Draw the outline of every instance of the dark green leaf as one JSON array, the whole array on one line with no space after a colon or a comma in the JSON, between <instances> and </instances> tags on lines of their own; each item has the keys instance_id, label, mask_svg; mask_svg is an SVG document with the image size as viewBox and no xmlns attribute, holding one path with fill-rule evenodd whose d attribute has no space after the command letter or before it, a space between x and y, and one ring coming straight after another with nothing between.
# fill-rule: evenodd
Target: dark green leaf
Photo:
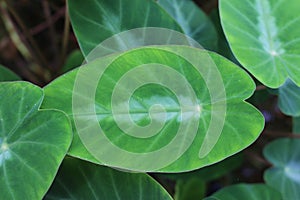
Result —
<instances>
[{"instance_id":1,"label":"dark green leaf","mask_svg":"<svg viewBox=\"0 0 300 200\"><path fill-rule=\"evenodd\" d=\"M118 33L136 28L145 27L162 27L180 31L182 30L177 23L161 8L154 1L150 0L97 0L82 1L68 0L70 17L71 19L72 25L82 51L85 57L97 46L106 39Z\"/></svg>"},{"instance_id":2,"label":"dark green leaf","mask_svg":"<svg viewBox=\"0 0 300 200\"><path fill-rule=\"evenodd\" d=\"M210 49L208 50L213 50L217 49L218 44L218 40L217 33L213 24L205 13L191 0L158 0L158 4L164 8L178 23L182 28L185 34L191 37L201 44L205 48Z\"/></svg>"},{"instance_id":3,"label":"dark green leaf","mask_svg":"<svg viewBox=\"0 0 300 200\"><path fill-rule=\"evenodd\" d=\"M63 163L53 184L45 198L47 200L60 200L64 199L75 200L91 200L95 199L108 200L120 199L129 200L134 200L138 199L145 200L170 200L172 199L166 191L154 180L149 175L138 173L128 173L115 170L107 167L101 166L71 158L66 158Z\"/></svg>"}]
</instances>

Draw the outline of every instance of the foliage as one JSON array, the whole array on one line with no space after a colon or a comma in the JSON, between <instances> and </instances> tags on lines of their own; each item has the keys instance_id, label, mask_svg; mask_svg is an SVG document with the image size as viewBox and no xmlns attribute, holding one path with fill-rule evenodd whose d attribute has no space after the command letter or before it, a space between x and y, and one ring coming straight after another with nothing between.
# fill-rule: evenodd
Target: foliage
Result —
<instances>
[{"instance_id":1,"label":"foliage","mask_svg":"<svg viewBox=\"0 0 300 200\"><path fill-rule=\"evenodd\" d=\"M300 179L299 131L300 127L300 57L299 0L282 1L266 0L211 0L207 1L177 0L134 0L44 1L38 2L5 0L0 2L0 60L0 136L0 199L174 199L178 200L191 199L279 199L290 200L299 199Z\"/></svg>"}]
</instances>

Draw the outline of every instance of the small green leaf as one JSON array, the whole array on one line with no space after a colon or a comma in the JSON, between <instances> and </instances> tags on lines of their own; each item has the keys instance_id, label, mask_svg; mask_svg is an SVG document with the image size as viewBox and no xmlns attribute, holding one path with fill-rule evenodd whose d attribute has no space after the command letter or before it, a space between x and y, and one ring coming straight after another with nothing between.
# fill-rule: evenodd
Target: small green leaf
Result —
<instances>
[{"instance_id":1,"label":"small green leaf","mask_svg":"<svg viewBox=\"0 0 300 200\"><path fill-rule=\"evenodd\" d=\"M300 0L291 0L287 2L280 0L249 0L245 1L237 0L220 0L220 12L223 29L235 56L241 64L261 82L265 85L272 88L278 88L289 78L295 82L300 87L300 72L299 68L300 58L300 30L298 27L300 20L299 14L300 4Z\"/></svg>"},{"instance_id":2,"label":"small green leaf","mask_svg":"<svg viewBox=\"0 0 300 200\"><path fill-rule=\"evenodd\" d=\"M238 185L234 185L226 187L215 193L211 196L207 198L204 199L206 200L282 200L281 196L279 192L266 185L262 184L236 184Z\"/></svg>"},{"instance_id":3,"label":"small green leaf","mask_svg":"<svg viewBox=\"0 0 300 200\"><path fill-rule=\"evenodd\" d=\"M161 27L181 31L181 29L177 23L159 6L152 0L140 1L142 0L96 0L82 1L68 0L69 10L72 26L79 43L81 49L85 57L97 46L106 39L118 33L136 28L147 27Z\"/></svg>"},{"instance_id":4,"label":"small green leaf","mask_svg":"<svg viewBox=\"0 0 300 200\"><path fill-rule=\"evenodd\" d=\"M67 151L70 145L72 137L72 133L71 126L68 119L64 113L54 110L38 110L43 98L43 90L27 82L10 82L8 83L0 83L0 99L1 103L0 107L0 177L1 199L41 199L48 190Z\"/></svg>"},{"instance_id":5,"label":"small green leaf","mask_svg":"<svg viewBox=\"0 0 300 200\"><path fill-rule=\"evenodd\" d=\"M289 79L284 83L284 85L279 88L278 91L278 105L280 109L284 114L292 116L300 116L300 87L299 87Z\"/></svg>"},{"instance_id":6,"label":"small green leaf","mask_svg":"<svg viewBox=\"0 0 300 200\"><path fill-rule=\"evenodd\" d=\"M255 88L255 84L247 73L226 59L214 53L183 46L160 46L156 47L145 47L98 59L57 79L44 88L46 96L42 108L54 108L63 110L72 118L75 135L69 154L76 157L101 164L132 170L170 172L188 171L216 163L242 150L256 140L264 126L263 116L252 106L243 100L251 96ZM133 92L127 91L131 84L142 83L146 80L153 80L155 84L145 84ZM146 71L139 71L125 83L118 83L122 76L141 69ZM211 65L206 61L203 68L197 68L198 62L194 67L191 63L195 64L194 60L203 62L207 60L208 54L215 64ZM145 129L155 121L165 128L156 131ZM156 111L149 116L149 109L156 104L163 106L165 111ZM125 128L134 128L136 123L142 130L138 130L136 135L130 135L133 131ZM128 122L125 109L128 104L132 122ZM185 87L175 93L167 87ZM118 88L117 97L113 100L113 91ZM119 148L115 151L110 149L110 143ZM180 117L189 117L191 112L196 114L188 120ZM102 144L104 135L110 142ZM182 102L195 102L182 107ZM145 67L149 64L157 63L154 67ZM103 71L102 66L106 67L105 74L99 75ZM160 168L164 160L168 160L167 164ZM166 117L164 123L161 117L164 112ZM170 67L161 69L159 64ZM149 137L143 135L151 133L156 133ZM96 127L101 127L105 134L100 131ZM216 129L219 125L225 123L220 129ZM165 88L160 82L168 84ZM126 157L122 154L130 152ZM177 146L183 145L183 150ZM179 140L181 136L187 138ZM181 144L174 145L174 141ZM216 78L219 72L220 79ZM82 83L78 80L83 77ZM118 107L115 111L112 106ZM201 73L196 69L202 69ZM207 145L203 151L203 145ZM144 161L143 155L147 155ZM212 71L218 70L217 74ZM110 64L105 66L105 62ZM115 101L119 102L112 105ZM117 152L121 149L122 153Z\"/></svg>"},{"instance_id":7,"label":"small green leaf","mask_svg":"<svg viewBox=\"0 0 300 200\"><path fill-rule=\"evenodd\" d=\"M273 165L273 167L265 171L264 178L267 184L281 192L282 196L284 200L300 199L300 192L299 194L300 186L300 139L291 139L285 138L283 139L278 139L272 142L265 147L264 151L264 155Z\"/></svg>"},{"instance_id":8,"label":"small green leaf","mask_svg":"<svg viewBox=\"0 0 300 200\"><path fill-rule=\"evenodd\" d=\"M191 0L158 0L158 4L164 8L178 23L182 28L185 34L191 37L201 44L205 48L210 49L208 50L213 50L217 49L218 44L218 40L217 33L213 24L206 14Z\"/></svg>"},{"instance_id":9,"label":"small green leaf","mask_svg":"<svg viewBox=\"0 0 300 200\"><path fill-rule=\"evenodd\" d=\"M168 193L154 180L148 175L140 173L128 173L115 170L107 167L101 166L71 158L66 158L63 163L55 180L44 200L60 200L65 199L74 200L83 199L81 200L98 199L105 200L124 199L133 200L137 199L148 200L170 200L172 199Z\"/></svg>"},{"instance_id":10,"label":"small green leaf","mask_svg":"<svg viewBox=\"0 0 300 200\"><path fill-rule=\"evenodd\" d=\"M20 80L20 77L13 72L7 68L1 65L0 66L0 82L5 81L11 81Z\"/></svg>"}]
</instances>

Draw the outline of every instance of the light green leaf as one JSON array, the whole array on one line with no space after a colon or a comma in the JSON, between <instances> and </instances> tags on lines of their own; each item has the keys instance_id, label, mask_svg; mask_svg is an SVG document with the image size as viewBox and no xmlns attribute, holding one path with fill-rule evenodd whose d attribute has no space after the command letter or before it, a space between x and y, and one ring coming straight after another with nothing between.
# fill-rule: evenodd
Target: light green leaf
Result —
<instances>
[{"instance_id":1,"label":"light green leaf","mask_svg":"<svg viewBox=\"0 0 300 200\"><path fill-rule=\"evenodd\" d=\"M0 66L0 79L1 83L3 81L11 81L20 80L20 77L13 72L7 68L1 65Z\"/></svg>"},{"instance_id":2,"label":"light green leaf","mask_svg":"<svg viewBox=\"0 0 300 200\"><path fill-rule=\"evenodd\" d=\"M8 83L0 83L0 99L1 103L0 107L0 177L1 199L41 199L47 191L51 184L63 159L66 154L71 142L72 136L71 126L68 119L64 113L54 110L38 110L43 98L43 90L27 82L10 82Z\"/></svg>"},{"instance_id":3,"label":"light green leaf","mask_svg":"<svg viewBox=\"0 0 300 200\"><path fill-rule=\"evenodd\" d=\"M264 178L267 184L281 192L282 196L284 200L300 199L300 192L299 194L300 186L300 139L291 139L285 138L283 139L278 139L272 142L265 147L264 151L264 155L273 165L273 167L265 171Z\"/></svg>"},{"instance_id":4,"label":"light green leaf","mask_svg":"<svg viewBox=\"0 0 300 200\"><path fill-rule=\"evenodd\" d=\"M300 87L300 72L299 68L300 58L300 30L298 27L300 20L299 12L300 6L300 0L291 0L287 3L282 0L250 0L246 1L234 0L220 0L220 12L223 29L235 56L241 64L261 82L265 85L272 88L278 88L289 78L295 82Z\"/></svg>"},{"instance_id":5,"label":"light green leaf","mask_svg":"<svg viewBox=\"0 0 300 200\"><path fill-rule=\"evenodd\" d=\"M85 66L80 68L80 74L77 69L57 79L45 87L45 98L42 108L56 108L65 111L73 120L73 127L76 133L69 154L90 161L116 167L140 171L152 171L171 172L188 171L216 163L242 150L256 140L264 126L263 116L252 106L243 100L251 96L255 88L255 84L247 73L226 59L216 54L193 48L181 46L161 46L157 47L146 47L128 51L120 55L107 56L89 63ZM150 79L155 83L161 81L168 86L164 87L159 84L144 84L132 93L127 90L130 85L126 86L118 82L123 75L138 69L146 70L143 72L137 72L126 84L137 83ZM126 128L142 127L148 127L153 120L158 121L163 129L149 129L134 131ZM135 153L133 157L127 157L114 150L110 150L110 144L120 147L131 155ZM189 61L193 62L193 59L206 63L206 68L200 68L201 74ZM154 104L159 104L164 107L165 111L156 111L149 116L149 110ZM99 140L103 135L98 130L92 129L100 126L110 142L103 144ZM213 72L213 66L209 66L207 58L208 54L215 65L217 73ZM161 69L160 66L144 67L149 64L157 63L171 67ZM126 105L129 105L130 116L133 122L126 121L128 116L125 111ZM185 87L174 93L168 87L174 87ZM181 106L183 102L191 101L196 103L192 105ZM166 159L168 160L167 164L162 168L157 166ZM117 97L112 100L112 92L118 88ZM100 75L106 63L110 63L107 67L104 74ZM195 113L194 117L187 119L181 117L188 117L190 112ZM93 156L92 157L81 143L83 141ZM147 155L147 160L138 160L142 158L138 155ZM179 140L180 144L175 145L179 137L186 137ZM112 103L118 108L112 111ZM129 101L123 98L130 94ZM83 78L83 82L78 82L79 78ZM210 132L211 126L216 131ZM218 130L221 135L214 135ZM162 116L165 113L166 118L162 120ZM173 149L169 152L165 151L169 148ZM220 80L216 79L219 72ZM77 120L76 127L73 119ZM168 161L178 155L174 160ZM180 57L176 52L180 51ZM149 133L154 135L147 137ZM182 149L177 147L183 145ZM143 69L136 66L143 66ZM187 59L189 55L191 60ZM129 135L134 133L138 135ZM175 150L172 145L176 146Z\"/></svg>"},{"instance_id":6,"label":"light green leaf","mask_svg":"<svg viewBox=\"0 0 300 200\"><path fill-rule=\"evenodd\" d=\"M293 133L300 134L300 117L293 117Z\"/></svg>"},{"instance_id":7,"label":"light green leaf","mask_svg":"<svg viewBox=\"0 0 300 200\"><path fill-rule=\"evenodd\" d=\"M107 167L101 166L71 158L66 158L63 163L53 184L46 196L44 200L58 200L66 199L73 200L84 199L88 200L95 199L108 200L121 199L136 200L134 199L151 200L170 200L172 199L168 193L154 180L148 175L140 173L128 173L115 170Z\"/></svg>"},{"instance_id":8,"label":"light green leaf","mask_svg":"<svg viewBox=\"0 0 300 200\"><path fill-rule=\"evenodd\" d=\"M266 185L262 184L236 184L238 185L234 185L226 187L218 191L211 196L207 198L204 199L206 200L282 200L281 196L279 192Z\"/></svg>"},{"instance_id":9,"label":"light green leaf","mask_svg":"<svg viewBox=\"0 0 300 200\"><path fill-rule=\"evenodd\" d=\"M284 84L284 85L279 88L278 93L278 105L280 109L284 114L292 116L300 116L300 87L299 87L290 80L288 79Z\"/></svg>"},{"instance_id":10,"label":"light green leaf","mask_svg":"<svg viewBox=\"0 0 300 200\"><path fill-rule=\"evenodd\" d=\"M177 23L159 6L152 0L140 1L142 0L98 0L80 1L68 0L69 10L72 26L82 51L85 57L97 46L106 39L118 33L136 28L145 27L161 27L181 31L181 29Z\"/></svg>"},{"instance_id":11,"label":"light green leaf","mask_svg":"<svg viewBox=\"0 0 300 200\"><path fill-rule=\"evenodd\" d=\"M185 34L191 37L201 44L205 48L210 49L208 50L213 50L217 49L218 44L218 40L217 33L213 24L205 13L191 0L158 0L158 4L164 8L178 23L182 28Z\"/></svg>"}]
</instances>

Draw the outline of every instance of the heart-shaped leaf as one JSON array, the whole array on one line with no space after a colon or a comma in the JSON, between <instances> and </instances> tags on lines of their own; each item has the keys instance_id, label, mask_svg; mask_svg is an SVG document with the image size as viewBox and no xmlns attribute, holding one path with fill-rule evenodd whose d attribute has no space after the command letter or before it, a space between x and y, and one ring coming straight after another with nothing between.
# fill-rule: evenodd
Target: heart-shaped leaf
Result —
<instances>
[{"instance_id":1,"label":"heart-shaped leaf","mask_svg":"<svg viewBox=\"0 0 300 200\"><path fill-rule=\"evenodd\" d=\"M238 185L234 185L226 187L215 193L211 196L207 198L204 199L206 200L257 200L282 200L281 196L279 192L266 185L262 184L236 184Z\"/></svg>"},{"instance_id":2,"label":"heart-shaped leaf","mask_svg":"<svg viewBox=\"0 0 300 200\"><path fill-rule=\"evenodd\" d=\"M98 0L80 1L68 0L69 10L71 20L73 28L84 56L86 56L97 46L106 39L118 33L136 28L145 27L162 27L180 31L182 30L172 17L152 0L143 1L139 0ZM131 42L136 42L133 35Z\"/></svg>"},{"instance_id":3,"label":"heart-shaped leaf","mask_svg":"<svg viewBox=\"0 0 300 200\"><path fill-rule=\"evenodd\" d=\"M284 85L279 88L278 91L278 105L280 109L284 114L292 116L300 116L300 87L299 87L290 80L288 79L284 84Z\"/></svg>"},{"instance_id":4,"label":"heart-shaped leaf","mask_svg":"<svg viewBox=\"0 0 300 200\"><path fill-rule=\"evenodd\" d=\"M298 27L300 20L299 12L300 6L300 0L291 0L287 3L281 0L277 1L273 0L249 0L245 1L235 0L220 0L220 12L222 25L226 36L232 49L234 54L240 63L260 81L265 85L272 88L278 88L289 78L295 82L300 87L300 72L299 68L300 58L300 30Z\"/></svg>"},{"instance_id":5,"label":"heart-shaped leaf","mask_svg":"<svg viewBox=\"0 0 300 200\"><path fill-rule=\"evenodd\" d=\"M122 172L106 167L101 166L71 158L66 158L63 163L53 184L45 198L47 200L52 200L68 199L72 200L85 199L99 199L104 200L125 199L162 200L170 200L172 199L168 193L154 180L149 176L145 174L129 173Z\"/></svg>"},{"instance_id":6,"label":"heart-shaped leaf","mask_svg":"<svg viewBox=\"0 0 300 200\"><path fill-rule=\"evenodd\" d=\"M267 184L281 192L283 199L287 200L294 199L300 199L300 195L299 191L300 185L300 139L291 139L285 138L283 139L279 139L272 142L265 147L264 151L264 155L273 165L273 167L265 171L264 178Z\"/></svg>"},{"instance_id":7,"label":"heart-shaped leaf","mask_svg":"<svg viewBox=\"0 0 300 200\"><path fill-rule=\"evenodd\" d=\"M1 83L3 81L11 81L20 80L20 76L19 78L15 73L1 65L0 66L0 79Z\"/></svg>"},{"instance_id":8,"label":"heart-shaped leaf","mask_svg":"<svg viewBox=\"0 0 300 200\"><path fill-rule=\"evenodd\" d=\"M237 66L219 55L202 50L183 46L159 46L140 48L116 55L109 56L96 60L57 79L44 88L46 96L42 108L56 108L65 111L73 120L73 128L77 132L69 153L74 156L94 162L120 168L141 171L175 172L192 170L218 162L240 151L251 144L258 137L264 126L263 116L252 106L243 100L252 95L255 85L250 76ZM134 90L135 84L142 84Z\"/></svg>"},{"instance_id":9,"label":"heart-shaped leaf","mask_svg":"<svg viewBox=\"0 0 300 200\"><path fill-rule=\"evenodd\" d=\"M267 184L281 192L282 196L284 200L300 199L300 192L299 194L300 186L300 139L291 139L286 138L282 139L279 139L272 142L265 147L264 151L264 155L273 165L273 167L265 171L264 178Z\"/></svg>"},{"instance_id":10,"label":"heart-shaped leaf","mask_svg":"<svg viewBox=\"0 0 300 200\"><path fill-rule=\"evenodd\" d=\"M217 33L213 24L203 11L191 0L158 0L158 4L164 8L178 23L182 28L185 34L191 37L201 44L205 48L212 50L216 49L218 44L218 40Z\"/></svg>"},{"instance_id":11,"label":"heart-shaped leaf","mask_svg":"<svg viewBox=\"0 0 300 200\"><path fill-rule=\"evenodd\" d=\"M59 111L51 110L38 110L43 98L43 90L27 82L6 82L0 84L0 154L0 177L1 199L41 199L48 190L67 151L71 143L72 133L71 127L68 119L65 114Z\"/></svg>"}]
</instances>

